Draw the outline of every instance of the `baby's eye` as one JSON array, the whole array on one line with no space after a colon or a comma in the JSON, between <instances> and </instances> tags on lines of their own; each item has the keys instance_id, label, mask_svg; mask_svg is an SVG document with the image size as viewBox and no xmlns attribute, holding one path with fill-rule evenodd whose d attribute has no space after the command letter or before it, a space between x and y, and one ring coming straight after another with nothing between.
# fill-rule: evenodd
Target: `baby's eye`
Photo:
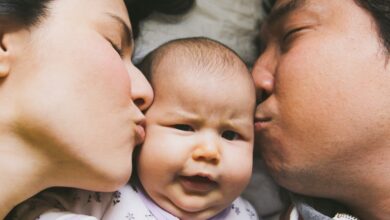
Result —
<instances>
[{"instance_id":1,"label":"baby's eye","mask_svg":"<svg viewBox=\"0 0 390 220\"><path fill-rule=\"evenodd\" d=\"M184 124L177 124L173 126L174 128L182 131L194 131L194 130L190 125Z\"/></svg>"},{"instance_id":2,"label":"baby's eye","mask_svg":"<svg viewBox=\"0 0 390 220\"><path fill-rule=\"evenodd\" d=\"M222 134L222 137L228 140L236 140L240 138L240 135L237 133L233 131L229 130L226 130L228 131L224 131Z\"/></svg>"}]
</instances>

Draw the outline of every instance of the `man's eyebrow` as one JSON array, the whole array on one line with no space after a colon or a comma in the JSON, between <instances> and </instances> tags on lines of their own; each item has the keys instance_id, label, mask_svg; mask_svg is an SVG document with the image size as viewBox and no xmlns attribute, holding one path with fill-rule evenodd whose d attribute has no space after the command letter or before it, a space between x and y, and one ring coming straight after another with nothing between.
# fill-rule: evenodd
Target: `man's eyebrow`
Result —
<instances>
[{"instance_id":1,"label":"man's eyebrow","mask_svg":"<svg viewBox=\"0 0 390 220\"><path fill-rule=\"evenodd\" d=\"M114 14L108 13L109 16L115 20L120 24L122 30L121 31L123 41L128 45L126 46L132 46L133 42L133 33L131 29L126 23L123 19L118 16Z\"/></svg>"},{"instance_id":2,"label":"man's eyebrow","mask_svg":"<svg viewBox=\"0 0 390 220\"><path fill-rule=\"evenodd\" d=\"M270 26L272 26L284 17L298 9L302 8L305 4L306 0L292 0L287 3L281 5L273 9L269 15L266 20L266 23Z\"/></svg>"}]
</instances>

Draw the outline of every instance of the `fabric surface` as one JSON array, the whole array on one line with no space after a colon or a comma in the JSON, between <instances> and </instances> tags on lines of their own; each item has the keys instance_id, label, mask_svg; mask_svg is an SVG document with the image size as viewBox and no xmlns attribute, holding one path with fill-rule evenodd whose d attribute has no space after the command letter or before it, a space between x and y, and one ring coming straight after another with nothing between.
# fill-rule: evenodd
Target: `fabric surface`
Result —
<instances>
[{"instance_id":1,"label":"fabric surface","mask_svg":"<svg viewBox=\"0 0 390 220\"><path fill-rule=\"evenodd\" d=\"M219 41L225 44L237 52L244 60L249 65L253 64L254 60L257 58L256 49L254 41L259 29L259 25L264 15L261 4L261 0L197 0L195 5L188 13L178 16L167 15L156 13L152 14L149 18L140 23L140 34L135 43L136 47L133 59L135 63L139 62L145 55L163 43L173 39L196 36L205 36Z\"/></svg>"},{"instance_id":2,"label":"fabric surface","mask_svg":"<svg viewBox=\"0 0 390 220\"><path fill-rule=\"evenodd\" d=\"M343 219L347 220L352 219L359 219L347 214L340 215L340 213L348 213L348 211L345 207L340 204L336 202L331 200L314 198L302 196L301 195L291 194L291 198L296 209L300 215L304 220L322 220ZM339 217L333 217L335 216L341 216Z\"/></svg>"}]
</instances>

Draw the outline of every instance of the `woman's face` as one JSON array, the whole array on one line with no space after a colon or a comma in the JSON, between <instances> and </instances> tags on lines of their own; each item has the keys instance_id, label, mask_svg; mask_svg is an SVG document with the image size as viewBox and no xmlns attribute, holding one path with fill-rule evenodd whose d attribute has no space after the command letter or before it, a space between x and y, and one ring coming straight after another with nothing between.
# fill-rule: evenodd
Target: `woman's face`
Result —
<instances>
[{"instance_id":1,"label":"woman's face","mask_svg":"<svg viewBox=\"0 0 390 220\"><path fill-rule=\"evenodd\" d=\"M95 190L112 190L126 182L131 174L132 154L135 146L143 141L143 129L139 124L145 119L141 111L149 106L153 97L152 89L141 73L131 62L133 47L130 22L123 0L68 0L66 1L54 1L49 4L47 17L37 26L21 34L24 45L15 50L14 58L8 79L15 89L13 94L16 119L16 129L26 143L46 157L50 157L53 173L57 173L62 185L79 187Z\"/></svg>"}]
</instances>

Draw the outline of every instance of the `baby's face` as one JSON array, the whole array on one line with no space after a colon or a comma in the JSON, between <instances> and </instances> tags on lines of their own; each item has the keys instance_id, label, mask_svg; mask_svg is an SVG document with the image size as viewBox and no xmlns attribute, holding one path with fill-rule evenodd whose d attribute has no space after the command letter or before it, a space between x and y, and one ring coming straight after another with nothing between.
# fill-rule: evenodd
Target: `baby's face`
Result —
<instances>
[{"instance_id":1,"label":"baby's face","mask_svg":"<svg viewBox=\"0 0 390 220\"><path fill-rule=\"evenodd\" d=\"M159 206L181 219L206 219L215 215L228 206L242 191L246 186L250 178L252 169L253 133L253 120L255 100L255 94L252 82L242 75L250 73L228 73L232 71L244 71L237 68L228 68L214 71L225 71L221 73L198 73L205 70L198 70L177 66L168 66L167 68L161 67L155 79L155 100L147 114L147 136L139 157L138 170L140 179L146 191Z\"/></svg>"}]
</instances>

